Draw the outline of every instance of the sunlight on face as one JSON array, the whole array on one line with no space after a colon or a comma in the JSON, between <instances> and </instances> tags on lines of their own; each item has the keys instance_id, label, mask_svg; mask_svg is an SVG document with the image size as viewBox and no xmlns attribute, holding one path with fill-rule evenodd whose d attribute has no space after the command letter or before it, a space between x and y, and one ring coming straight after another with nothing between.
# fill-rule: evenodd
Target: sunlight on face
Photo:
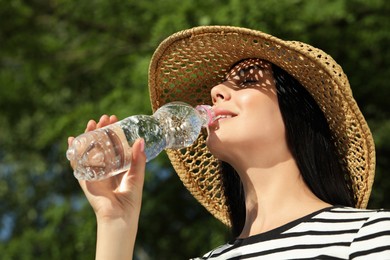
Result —
<instances>
[{"instance_id":1,"label":"sunlight on face","mask_svg":"<svg viewBox=\"0 0 390 260\"><path fill-rule=\"evenodd\" d=\"M272 69L272 64L266 61L259 59L247 59L237 64L227 73L225 81L213 87L211 93L215 111L218 119L213 124L209 126L209 134L207 142L211 152L219 159L232 162L239 158L247 158L251 156L268 160L271 154L282 154L286 151L285 132L284 124L280 111Z\"/></svg>"},{"instance_id":2,"label":"sunlight on face","mask_svg":"<svg viewBox=\"0 0 390 260\"><path fill-rule=\"evenodd\" d=\"M230 70L226 76L226 80L234 82L237 86L241 88L254 87L258 87L269 88L275 85L275 81L272 74L272 66L269 62L259 59L248 59L241 62L236 65Z\"/></svg>"}]
</instances>

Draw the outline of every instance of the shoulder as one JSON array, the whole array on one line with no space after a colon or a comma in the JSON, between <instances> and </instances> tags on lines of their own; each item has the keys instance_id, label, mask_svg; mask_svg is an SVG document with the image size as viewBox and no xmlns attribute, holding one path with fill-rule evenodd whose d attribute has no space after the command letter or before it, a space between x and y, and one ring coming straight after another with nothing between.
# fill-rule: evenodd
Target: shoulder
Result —
<instances>
[{"instance_id":1,"label":"shoulder","mask_svg":"<svg viewBox=\"0 0 390 260\"><path fill-rule=\"evenodd\" d=\"M357 211L368 212L367 218L362 224L355 237L351 244L351 251L350 258L353 259L365 258L376 259L385 259L386 257L390 257L390 210L380 209L378 210L354 210Z\"/></svg>"},{"instance_id":2,"label":"shoulder","mask_svg":"<svg viewBox=\"0 0 390 260\"><path fill-rule=\"evenodd\" d=\"M328 234L331 235L335 232L340 232L345 233L347 232L351 235L356 234L359 230L369 219L373 217L377 214L378 210L357 209L355 208L339 206L334 206L322 210L306 217L302 219L298 225L288 230L288 232L298 232L308 230L328 231Z\"/></svg>"},{"instance_id":3,"label":"shoulder","mask_svg":"<svg viewBox=\"0 0 390 260\"><path fill-rule=\"evenodd\" d=\"M289 259L294 255L298 255L307 259L329 258L348 259L390 259L390 211L386 210L367 210L335 206L318 211L273 230L267 232L243 239L237 239L211 251L202 257L197 259L228 259L240 256L256 256L271 259Z\"/></svg>"},{"instance_id":4,"label":"shoulder","mask_svg":"<svg viewBox=\"0 0 390 260\"><path fill-rule=\"evenodd\" d=\"M390 216L390 210L382 209L360 209L348 207L336 206L322 212L313 217L313 219L319 219L324 218L338 220L341 222L346 222L350 221L362 223L360 224L365 225L369 222L374 221L387 221Z\"/></svg>"}]
</instances>

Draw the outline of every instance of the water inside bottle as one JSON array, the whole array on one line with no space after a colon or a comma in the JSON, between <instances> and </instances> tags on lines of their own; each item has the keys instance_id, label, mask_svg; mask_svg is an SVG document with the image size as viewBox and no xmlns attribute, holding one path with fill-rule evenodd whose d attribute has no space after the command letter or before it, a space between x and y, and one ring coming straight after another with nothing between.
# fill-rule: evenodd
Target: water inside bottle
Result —
<instances>
[{"instance_id":1,"label":"water inside bottle","mask_svg":"<svg viewBox=\"0 0 390 260\"><path fill-rule=\"evenodd\" d=\"M213 120L214 116L213 112L210 106L202 105L194 108L188 104L181 102L173 102L165 105L156 111L153 116L143 115L132 116L124 119L116 123L81 135L75 139L67 152L67 156L71 163L76 178L83 180L101 180L117 174L130 168L132 153L132 144L140 137L145 140L145 149L144 151L148 161L156 157L165 148L180 149L190 146L198 137L202 126L206 126Z\"/></svg>"},{"instance_id":2,"label":"water inside bottle","mask_svg":"<svg viewBox=\"0 0 390 260\"><path fill-rule=\"evenodd\" d=\"M86 133L75 139L67 153L67 156L71 163L74 170L75 178L83 180L100 180L116 174L124 169L129 167L130 165L132 153L131 148L127 141L123 131L120 126L115 124L90 132Z\"/></svg>"}]
</instances>

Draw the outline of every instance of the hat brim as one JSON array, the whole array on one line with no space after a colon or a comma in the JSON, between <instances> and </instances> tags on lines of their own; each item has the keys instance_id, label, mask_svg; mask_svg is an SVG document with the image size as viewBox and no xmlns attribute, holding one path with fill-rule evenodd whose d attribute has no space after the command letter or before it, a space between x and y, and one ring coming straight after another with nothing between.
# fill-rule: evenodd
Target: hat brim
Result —
<instances>
[{"instance_id":1,"label":"hat brim","mask_svg":"<svg viewBox=\"0 0 390 260\"><path fill-rule=\"evenodd\" d=\"M307 44L295 41L285 41L263 32L238 27L222 26L202 26L179 32L172 35L163 41L156 50L152 58L149 69L149 85L151 104L154 111L166 103L179 100L190 104L194 106L200 104L211 104L210 91L212 87L222 82L226 74L233 64L241 60L249 58L258 58L266 60L282 68L299 81L311 94L319 105L326 117L333 135L340 158L350 174L353 191L356 197L356 208L366 208L374 179L375 167L375 151L372 135L366 122L353 97L347 77L340 66L326 53ZM190 148L179 150L166 150L175 170L183 183L192 194L208 211L228 226L230 222L228 209L223 192L218 160L210 153L205 143L207 137L204 131Z\"/></svg>"}]
</instances>

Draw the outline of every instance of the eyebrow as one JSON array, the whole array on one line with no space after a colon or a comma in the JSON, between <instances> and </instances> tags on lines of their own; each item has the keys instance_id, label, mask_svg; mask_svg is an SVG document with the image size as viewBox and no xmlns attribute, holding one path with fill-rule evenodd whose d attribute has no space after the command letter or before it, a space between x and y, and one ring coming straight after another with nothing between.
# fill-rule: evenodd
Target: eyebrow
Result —
<instances>
[{"instance_id":1,"label":"eyebrow","mask_svg":"<svg viewBox=\"0 0 390 260\"><path fill-rule=\"evenodd\" d=\"M261 66L254 64L250 64L252 65L248 65L246 68L240 69L245 71L243 72L246 72L253 68L254 69L263 69L259 67Z\"/></svg>"}]
</instances>

